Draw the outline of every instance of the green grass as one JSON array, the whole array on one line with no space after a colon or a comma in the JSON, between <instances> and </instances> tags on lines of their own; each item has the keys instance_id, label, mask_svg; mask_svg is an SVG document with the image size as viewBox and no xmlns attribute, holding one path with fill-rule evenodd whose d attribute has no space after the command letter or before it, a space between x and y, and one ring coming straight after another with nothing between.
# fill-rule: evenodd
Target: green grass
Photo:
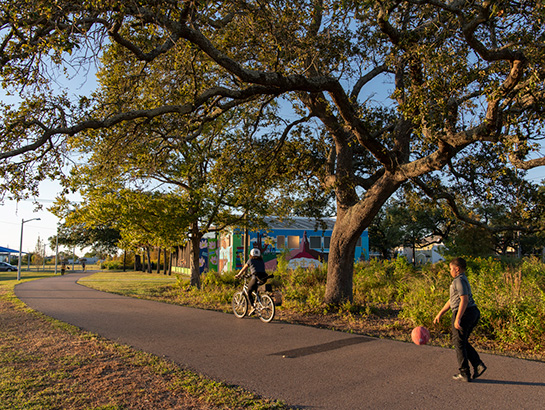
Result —
<instances>
[{"instance_id":1,"label":"green grass","mask_svg":"<svg viewBox=\"0 0 545 410\"><path fill-rule=\"evenodd\" d=\"M139 272L126 272L102 271L83 278L78 281L80 283L98 290L127 295L135 296L148 294L154 291L159 287L174 285L178 282L177 278L172 276L167 276L159 274L150 274Z\"/></svg>"}]
</instances>

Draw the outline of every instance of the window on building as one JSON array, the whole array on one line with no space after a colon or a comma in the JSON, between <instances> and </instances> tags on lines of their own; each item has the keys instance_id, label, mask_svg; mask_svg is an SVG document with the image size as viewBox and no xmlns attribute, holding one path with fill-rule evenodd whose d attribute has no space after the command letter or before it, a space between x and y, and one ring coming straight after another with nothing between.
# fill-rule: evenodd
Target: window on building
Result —
<instances>
[{"instance_id":1,"label":"window on building","mask_svg":"<svg viewBox=\"0 0 545 410\"><path fill-rule=\"evenodd\" d=\"M284 249L285 247L285 236L283 235L278 235L276 239L276 248L279 249Z\"/></svg>"},{"instance_id":2,"label":"window on building","mask_svg":"<svg viewBox=\"0 0 545 410\"><path fill-rule=\"evenodd\" d=\"M324 237L324 247L325 249L329 249L330 247L330 243L331 237Z\"/></svg>"},{"instance_id":3,"label":"window on building","mask_svg":"<svg viewBox=\"0 0 545 410\"><path fill-rule=\"evenodd\" d=\"M321 249L321 237L319 236L310 236L309 239L310 248L313 249Z\"/></svg>"},{"instance_id":4,"label":"window on building","mask_svg":"<svg viewBox=\"0 0 545 410\"><path fill-rule=\"evenodd\" d=\"M288 248L292 249L297 248L299 248L299 245L300 241L299 236L288 236Z\"/></svg>"}]
</instances>

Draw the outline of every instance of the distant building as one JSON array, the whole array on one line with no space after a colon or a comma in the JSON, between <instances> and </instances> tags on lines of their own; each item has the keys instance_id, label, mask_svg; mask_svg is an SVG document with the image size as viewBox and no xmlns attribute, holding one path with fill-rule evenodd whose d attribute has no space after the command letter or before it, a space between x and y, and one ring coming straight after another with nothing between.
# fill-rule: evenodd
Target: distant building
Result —
<instances>
[{"instance_id":1,"label":"distant building","mask_svg":"<svg viewBox=\"0 0 545 410\"><path fill-rule=\"evenodd\" d=\"M414 257L416 265L422 265L428 263L435 263L444 260L441 252L445 247L439 236L432 236L425 238L418 244L417 244L413 252L413 247L407 246L398 247L396 250L397 255L406 256L407 260L412 262Z\"/></svg>"},{"instance_id":2,"label":"distant building","mask_svg":"<svg viewBox=\"0 0 545 410\"><path fill-rule=\"evenodd\" d=\"M303 267L318 266L323 262L327 261L332 231L335 223L335 219L325 219L320 222L306 218L294 217L284 220L280 220L276 218L266 218L269 228L248 232L248 250L254 247L261 249L267 270L275 270L277 265L277 257L284 253L289 262L289 267L299 266ZM201 273L208 271L223 272L240 270L245 262L244 251L244 233L239 229L232 229L222 233L207 234L201 241L199 262ZM190 251L189 246L179 247L178 252L174 254L172 272L189 273L189 259ZM364 231L357 243L354 262L369 259L369 243L368 232Z\"/></svg>"},{"instance_id":3,"label":"distant building","mask_svg":"<svg viewBox=\"0 0 545 410\"><path fill-rule=\"evenodd\" d=\"M0 246L0 262L5 262L10 263L10 259L12 254L15 254L17 257L19 252L20 251ZM23 253L27 254L24 252L23 252Z\"/></svg>"}]
</instances>

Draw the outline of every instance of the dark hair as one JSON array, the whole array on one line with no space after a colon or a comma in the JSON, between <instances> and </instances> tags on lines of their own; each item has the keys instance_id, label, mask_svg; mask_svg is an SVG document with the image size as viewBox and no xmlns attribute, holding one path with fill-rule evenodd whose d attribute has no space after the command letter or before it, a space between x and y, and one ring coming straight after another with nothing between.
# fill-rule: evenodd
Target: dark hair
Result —
<instances>
[{"instance_id":1,"label":"dark hair","mask_svg":"<svg viewBox=\"0 0 545 410\"><path fill-rule=\"evenodd\" d=\"M458 258L454 258L450 263L452 265L456 266L465 271L467 266L465 259L464 259L460 257L456 257Z\"/></svg>"}]
</instances>

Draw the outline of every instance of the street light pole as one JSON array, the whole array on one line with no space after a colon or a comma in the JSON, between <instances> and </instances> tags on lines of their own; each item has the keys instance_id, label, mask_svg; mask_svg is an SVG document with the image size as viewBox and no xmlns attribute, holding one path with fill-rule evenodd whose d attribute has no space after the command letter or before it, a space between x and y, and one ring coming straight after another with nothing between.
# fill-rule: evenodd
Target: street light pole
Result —
<instances>
[{"instance_id":1,"label":"street light pole","mask_svg":"<svg viewBox=\"0 0 545 410\"><path fill-rule=\"evenodd\" d=\"M55 275L57 275L58 259L58 225L57 228L56 240L55 255Z\"/></svg>"},{"instance_id":2,"label":"street light pole","mask_svg":"<svg viewBox=\"0 0 545 410\"><path fill-rule=\"evenodd\" d=\"M18 265L17 280L20 281L21 279L21 266L22 256L23 236L23 231L24 223L29 222L35 220L40 220L40 218L31 218L33 219L26 220L22 219L21 226L20 243L19 256Z\"/></svg>"}]
</instances>

